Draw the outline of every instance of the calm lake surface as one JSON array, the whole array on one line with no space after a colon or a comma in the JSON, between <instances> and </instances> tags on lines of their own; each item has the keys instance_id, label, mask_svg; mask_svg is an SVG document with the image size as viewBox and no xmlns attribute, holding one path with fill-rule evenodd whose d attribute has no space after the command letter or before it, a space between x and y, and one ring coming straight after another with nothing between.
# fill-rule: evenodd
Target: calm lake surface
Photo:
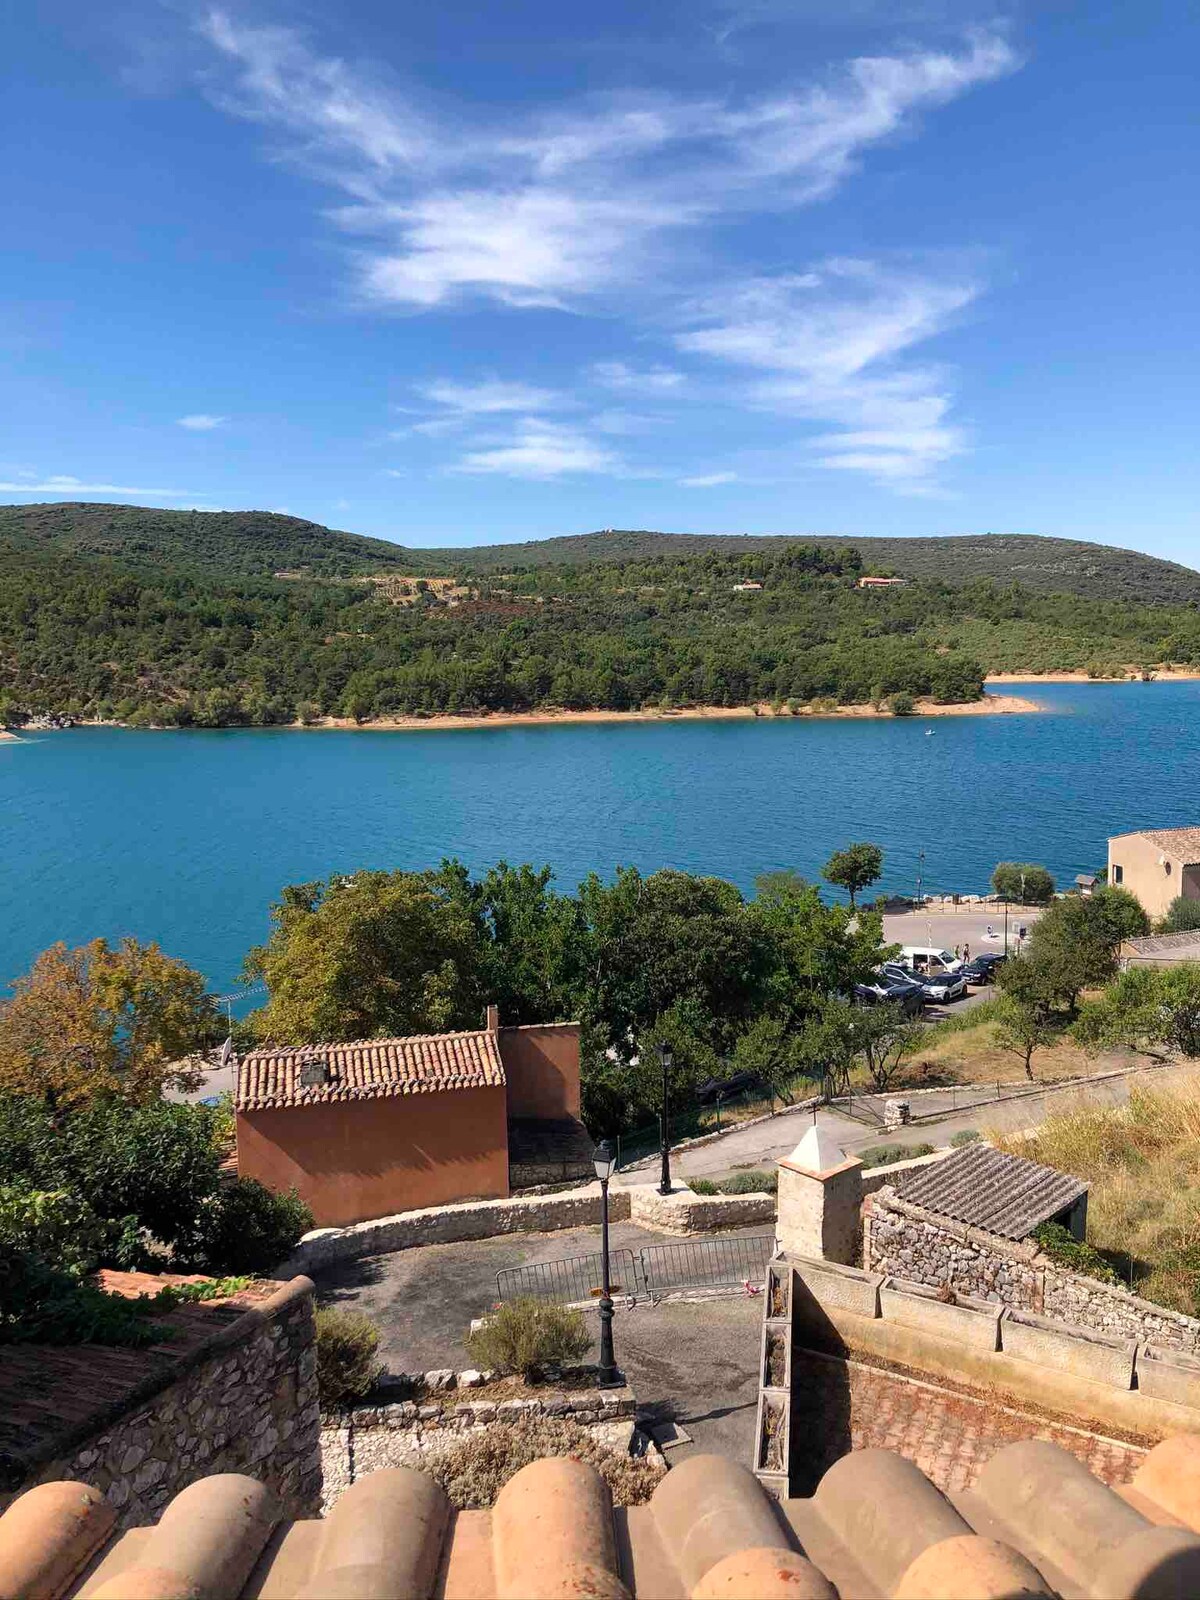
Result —
<instances>
[{"instance_id":1,"label":"calm lake surface","mask_svg":"<svg viewBox=\"0 0 1200 1600\"><path fill-rule=\"evenodd\" d=\"M813 877L832 849L855 839L872 839L886 849L886 888L913 892L922 848L926 889L983 890L998 858L1044 861L1062 882L1104 863L1107 835L1139 826L1194 824L1200 811L1200 683L1015 686L1046 707L1041 713L931 719L650 723L390 733L276 730L161 733L84 728L0 744L0 982L7 983L50 943L133 933L196 965L219 991L232 987L245 950L268 931L267 907L285 885L360 867L424 867L452 854L479 870L501 859L552 864L562 887L628 862L648 871L667 865L729 878L748 890L759 872L791 866Z\"/></svg>"}]
</instances>

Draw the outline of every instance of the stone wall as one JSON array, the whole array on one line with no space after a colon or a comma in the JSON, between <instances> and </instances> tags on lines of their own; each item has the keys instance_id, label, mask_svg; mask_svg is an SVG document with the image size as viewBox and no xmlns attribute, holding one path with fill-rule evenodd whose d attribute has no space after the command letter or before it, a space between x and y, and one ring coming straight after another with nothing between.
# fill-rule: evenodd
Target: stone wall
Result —
<instances>
[{"instance_id":1,"label":"stone wall","mask_svg":"<svg viewBox=\"0 0 1200 1600\"><path fill-rule=\"evenodd\" d=\"M132 1392L123 1407L110 1407L96 1425L55 1441L53 1459L26 1457L24 1479L0 1497L0 1508L33 1484L68 1479L96 1486L116 1510L119 1528L151 1524L173 1496L196 1479L216 1473L245 1473L266 1483L281 1497L284 1517L312 1516L321 1499L320 1415L317 1398L313 1284L299 1277L228 1324L171 1369L168 1380L149 1392L146 1386ZM80 1382L86 1383L86 1370L80 1365Z\"/></svg>"},{"instance_id":2,"label":"stone wall","mask_svg":"<svg viewBox=\"0 0 1200 1600\"><path fill-rule=\"evenodd\" d=\"M660 1195L654 1185L640 1185L629 1188L631 1220L636 1224L672 1235L685 1236L731 1228L774 1223L776 1207L775 1197L768 1193L704 1196L698 1195L684 1184L677 1182L669 1196Z\"/></svg>"},{"instance_id":3,"label":"stone wall","mask_svg":"<svg viewBox=\"0 0 1200 1600\"><path fill-rule=\"evenodd\" d=\"M1200 1321L1152 1304L1121 1288L1067 1270L1043 1255L1034 1243L1012 1241L956 1223L900 1199L891 1188L880 1189L864 1206L864 1266L873 1271L937 1287L947 1284L957 1292L1121 1338L1149 1341L1163 1348L1200 1352Z\"/></svg>"},{"instance_id":4,"label":"stone wall","mask_svg":"<svg viewBox=\"0 0 1200 1600\"><path fill-rule=\"evenodd\" d=\"M276 1276L313 1272L336 1262L425 1245L461 1242L519 1232L546 1232L600 1224L600 1185L596 1183L552 1194L461 1203L410 1211L338 1229L319 1229L302 1237L292 1256L276 1270ZM610 1221L629 1220L630 1210L629 1190L613 1187L609 1195Z\"/></svg>"}]
</instances>

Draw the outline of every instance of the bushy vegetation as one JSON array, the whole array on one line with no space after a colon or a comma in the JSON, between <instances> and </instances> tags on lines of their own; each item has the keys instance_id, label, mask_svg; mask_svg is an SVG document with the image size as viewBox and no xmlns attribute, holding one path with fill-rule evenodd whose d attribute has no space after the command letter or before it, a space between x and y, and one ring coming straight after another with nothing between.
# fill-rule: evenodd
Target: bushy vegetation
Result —
<instances>
[{"instance_id":1,"label":"bushy vegetation","mask_svg":"<svg viewBox=\"0 0 1200 1600\"><path fill-rule=\"evenodd\" d=\"M1076 1239L1069 1229L1058 1223L1047 1222L1035 1229L1033 1237L1043 1252L1057 1263L1073 1271L1094 1277L1104 1282L1114 1283L1118 1281L1110 1264L1093 1245Z\"/></svg>"},{"instance_id":2,"label":"bushy vegetation","mask_svg":"<svg viewBox=\"0 0 1200 1600\"><path fill-rule=\"evenodd\" d=\"M1055 882L1049 871L1043 866L1031 863L1000 862L994 869L991 880L994 891L1005 899L1019 904L1044 905L1051 901L1055 892Z\"/></svg>"},{"instance_id":3,"label":"bushy vegetation","mask_svg":"<svg viewBox=\"0 0 1200 1600\"><path fill-rule=\"evenodd\" d=\"M965 1129L957 1132L952 1136L949 1142L952 1148L959 1148L980 1141L981 1135L978 1130L970 1129Z\"/></svg>"},{"instance_id":4,"label":"bushy vegetation","mask_svg":"<svg viewBox=\"0 0 1200 1600\"><path fill-rule=\"evenodd\" d=\"M778 1172L774 1170L753 1169L734 1173L720 1181L701 1178L688 1178L687 1183L694 1193L702 1195L736 1195L756 1193L776 1194L778 1189Z\"/></svg>"},{"instance_id":5,"label":"bushy vegetation","mask_svg":"<svg viewBox=\"0 0 1200 1600\"><path fill-rule=\"evenodd\" d=\"M381 1370L377 1357L379 1334L375 1323L364 1313L333 1306L319 1307L315 1316L318 1389L322 1408L331 1409L363 1397L371 1390Z\"/></svg>"},{"instance_id":6,"label":"bushy vegetation","mask_svg":"<svg viewBox=\"0 0 1200 1600\"><path fill-rule=\"evenodd\" d=\"M863 1150L859 1154L864 1167L868 1169L892 1164L903 1160L914 1159L934 1153L935 1146L925 1141L911 1146L898 1143L886 1143Z\"/></svg>"},{"instance_id":7,"label":"bushy vegetation","mask_svg":"<svg viewBox=\"0 0 1200 1600\"><path fill-rule=\"evenodd\" d=\"M1200 929L1200 899L1180 896L1172 900L1165 915L1157 925L1156 931L1162 933L1188 932Z\"/></svg>"},{"instance_id":8,"label":"bushy vegetation","mask_svg":"<svg viewBox=\"0 0 1200 1600\"><path fill-rule=\"evenodd\" d=\"M480 1434L473 1434L421 1464L441 1484L453 1505L463 1510L491 1508L500 1490L521 1468L544 1456L562 1456L594 1466L609 1486L616 1507L645 1504L661 1478L661 1471L649 1458L636 1459L605 1446L583 1426L556 1419L543 1417L490 1426Z\"/></svg>"},{"instance_id":9,"label":"bushy vegetation","mask_svg":"<svg viewBox=\"0 0 1200 1600\"><path fill-rule=\"evenodd\" d=\"M1117 1107L1081 1108L1049 1116L1033 1136L1012 1141L997 1135L994 1141L999 1147L1089 1181L1088 1243L1117 1278L1148 1300L1190 1315L1200 1315L1200 1103L1195 1073L1188 1073L1167 1086L1132 1085L1128 1104ZM1074 1269L1097 1274L1100 1264L1074 1256Z\"/></svg>"},{"instance_id":10,"label":"bushy vegetation","mask_svg":"<svg viewBox=\"0 0 1200 1600\"><path fill-rule=\"evenodd\" d=\"M465 1341L470 1356L480 1369L501 1374L518 1374L530 1380L537 1380L546 1369L578 1363L591 1348L592 1336L581 1312L559 1305L542 1302L531 1296L521 1296L499 1305L480 1326L469 1333Z\"/></svg>"}]
</instances>

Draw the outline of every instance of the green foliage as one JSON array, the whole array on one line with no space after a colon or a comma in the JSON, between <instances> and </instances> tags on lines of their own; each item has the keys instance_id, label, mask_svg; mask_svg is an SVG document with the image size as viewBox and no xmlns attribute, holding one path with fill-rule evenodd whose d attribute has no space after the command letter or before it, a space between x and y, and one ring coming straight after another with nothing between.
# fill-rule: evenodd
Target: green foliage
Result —
<instances>
[{"instance_id":1,"label":"green foliage","mask_svg":"<svg viewBox=\"0 0 1200 1600\"><path fill-rule=\"evenodd\" d=\"M912 1146L895 1143L888 1143L866 1149L858 1153L864 1167L868 1169L889 1165L904 1160L914 1159L934 1153L934 1145L923 1142Z\"/></svg>"},{"instance_id":2,"label":"green foliage","mask_svg":"<svg viewBox=\"0 0 1200 1600\"><path fill-rule=\"evenodd\" d=\"M214 1137L216 1118L211 1108L164 1103L133 1107L107 1100L73 1113L56 1115L28 1096L0 1096L0 1171L32 1188L69 1190L87 1203L97 1215L119 1225L130 1218L153 1239L178 1251L184 1260L197 1255L199 1222L207 1201L215 1191L221 1152Z\"/></svg>"},{"instance_id":3,"label":"green foliage","mask_svg":"<svg viewBox=\"0 0 1200 1600\"><path fill-rule=\"evenodd\" d=\"M1164 968L1129 967L1097 998L1084 1004L1074 1031L1078 1040L1091 1050L1126 1046L1159 1060L1180 1056L1192 1060L1200 1058L1200 965L1188 962Z\"/></svg>"},{"instance_id":4,"label":"green foliage","mask_svg":"<svg viewBox=\"0 0 1200 1600\"><path fill-rule=\"evenodd\" d=\"M37 1258L51 1267L78 1275L92 1271L103 1258L109 1239L109 1228L83 1200L65 1190L37 1190L20 1185L8 1184L0 1187L0 1254L23 1253Z\"/></svg>"},{"instance_id":5,"label":"green foliage","mask_svg":"<svg viewBox=\"0 0 1200 1600\"><path fill-rule=\"evenodd\" d=\"M880 879L883 868L883 853L878 846L868 843L855 843L833 854L822 870L822 877L828 882L847 891L851 906L855 905L856 894Z\"/></svg>"},{"instance_id":6,"label":"green foliage","mask_svg":"<svg viewBox=\"0 0 1200 1600\"><path fill-rule=\"evenodd\" d=\"M995 1040L1000 1047L1017 1056L1022 1062L1027 1079L1034 1079L1033 1060L1037 1051L1051 1045L1062 1031L1039 984L1039 970L1028 960L1019 958L1002 969L1001 978L1009 966L1013 969L995 1012Z\"/></svg>"},{"instance_id":7,"label":"green foliage","mask_svg":"<svg viewBox=\"0 0 1200 1600\"><path fill-rule=\"evenodd\" d=\"M897 717L905 717L912 716L916 709L913 697L906 692L899 692L891 696L887 703L892 714Z\"/></svg>"},{"instance_id":8,"label":"green foliage","mask_svg":"<svg viewBox=\"0 0 1200 1600\"><path fill-rule=\"evenodd\" d=\"M54 1267L25 1251L11 1250L0 1245L0 1345L18 1343L69 1345L84 1343L141 1346L169 1339L172 1330L149 1320L150 1302L108 1294L69 1271Z\"/></svg>"},{"instance_id":9,"label":"green foliage","mask_svg":"<svg viewBox=\"0 0 1200 1600\"><path fill-rule=\"evenodd\" d=\"M1162 933L1186 932L1200 930L1200 899L1180 896L1172 900L1165 915L1157 925L1156 931Z\"/></svg>"},{"instance_id":10,"label":"green foliage","mask_svg":"<svg viewBox=\"0 0 1200 1600\"><path fill-rule=\"evenodd\" d=\"M363 1313L336 1307L319 1307L315 1317L318 1390L322 1408L331 1409L362 1397L370 1391L381 1369L376 1356L380 1332L371 1318Z\"/></svg>"},{"instance_id":11,"label":"green foliage","mask_svg":"<svg viewBox=\"0 0 1200 1600\"><path fill-rule=\"evenodd\" d=\"M662 1478L659 1469L647 1458L635 1458L605 1446L586 1428L564 1420L541 1417L493 1425L481 1432L468 1434L458 1443L422 1462L423 1468L441 1484L452 1504L461 1509L485 1509L493 1505L499 1492L521 1468L546 1456L563 1456L592 1465L607 1482L615 1507L645 1504Z\"/></svg>"},{"instance_id":12,"label":"green foliage","mask_svg":"<svg viewBox=\"0 0 1200 1600\"><path fill-rule=\"evenodd\" d=\"M530 1296L523 1296L499 1305L478 1328L467 1334L465 1341L468 1352L479 1368L503 1374L519 1374L529 1379L537 1379L547 1368L570 1365L581 1360L591 1348L591 1334L581 1312L557 1305L544 1303Z\"/></svg>"},{"instance_id":13,"label":"green foliage","mask_svg":"<svg viewBox=\"0 0 1200 1600\"><path fill-rule=\"evenodd\" d=\"M1072 1271L1092 1277L1104 1282L1115 1283L1119 1281L1116 1274L1105 1258L1091 1245L1077 1240L1066 1227L1058 1223L1049 1222L1039 1225L1034 1231L1033 1237L1042 1251L1056 1263Z\"/></svg>"},{"instance_id":14,"label":"green foliage","mask_svg":"<svg viewBox=\"0 0 1200 1600\"><path fill-rule=\"evenodd\" d=\"M952 1147L957 1148L979 1141L981 1136L977 1130L971 1129L964 1129L954 1134L949 1142Z\"/></svg>"},{"instance_id":15,"label":"green foliage","mask_svg":"<svg viewBox=\"0 0 1200 1600\"><path fill-rule=\"evenodd\" d=\"M993 872L991 882L996 893L1007 900L1021 904L1036 905L1047 905L1052 899L1055 892L1054 878L1044 866L1032 863L999 862Z\"/></svg>"},{"instance_id":16,"label":"green foliage","mask_svg":"<svg viewBox=\"0 0 1200 1600\"><path fill-rule=\"evenodd\" d=\"M241 1178L220 1185L200 1214L197 1252L202 1259L239 1273L268 1271L288 1256L302 1235L313 1227L313 1215L294 1189L279 1194L272 1191L254 1179Z\"/></svg>"},{"instance_id":17,"label":"green foliage","mask_svg":"<svg viewBox=\"0 0 1200 1600\"><path fill-rule=\"evenodd\" d=\"M192 1282L165 1285L150 1301L155 1310L172 1309L182 1304L198 1304L220 1299L228 1299L248 1288L253 1280L245 1274Z\"/></svg>"},{"instance_id":18,"label":"green foliage","mask_svg":"<svg viewBox=\"0 0 1200 1600\"><path fill-rule=\"evenodd\" d=\"M713 1180L702 1178L688 1178L688 1184L694 1193L703 1196L714 1196L722 1192L717 1183Z\"/></svg>"},{"instance_id":19,"label":"green foliage","mask_svg":"<svg viewBox=\"0 0 1200 1600\"><path fill-rule=\"evenodd\" d=\"M778 1170L753 1169L734 1173L717 1185L718 1192L729 1195L760 1193L776 1194L778 1189ZM695 1184L689 1180L691 1187L695 1188Z\"/></svg>"}]
</instances>

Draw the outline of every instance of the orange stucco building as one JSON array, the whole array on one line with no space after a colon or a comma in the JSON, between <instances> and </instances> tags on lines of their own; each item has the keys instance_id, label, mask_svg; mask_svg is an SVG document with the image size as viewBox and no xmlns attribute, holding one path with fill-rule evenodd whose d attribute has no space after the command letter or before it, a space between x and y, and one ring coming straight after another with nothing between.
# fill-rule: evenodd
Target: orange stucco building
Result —
<instances>
[{"instance_id":1,"label":"orange stucco building","mask_svg":"<svg viewBox=\"0 0 1200 1600\"><path fill-rule=\"evenodd\" d=\"M590 1141L580 1122L579 1026L573 1022L502 1028L493 1006L482 1029L449 1034L252 1051L239 1063L235 1098L238 1172L276 1190L295 1188L311 1209L317 1226L341 1226L406 1210L475 1198L505 1197L512 1187L589 1175Z\"/></svg>"}]
</instances>

